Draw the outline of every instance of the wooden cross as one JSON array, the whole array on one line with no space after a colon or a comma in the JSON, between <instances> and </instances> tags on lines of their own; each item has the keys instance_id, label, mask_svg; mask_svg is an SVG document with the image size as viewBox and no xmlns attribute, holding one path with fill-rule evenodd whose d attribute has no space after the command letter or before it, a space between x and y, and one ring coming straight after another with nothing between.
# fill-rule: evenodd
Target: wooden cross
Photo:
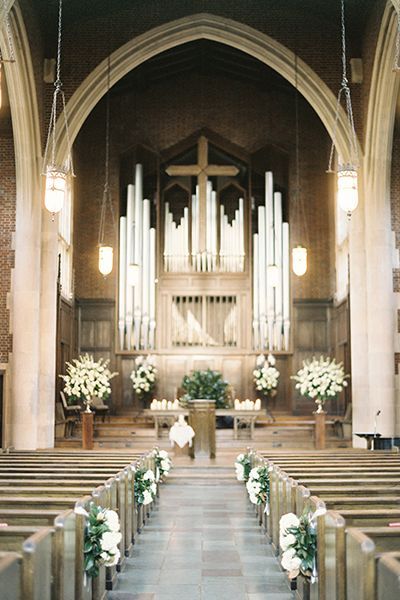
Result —
<instances>
[{"instance_id":1,"label":"wooden cross","mask_svg":"<svg viewBox=\"0 0 400 600\"><path fill-rule=\"evenodd\" d=\"M239 171L238 167L226 165L216 165L208 164L208 139L204 136L200 136L198 143L198 160L196 165L171 165L166 170L167 174L171 176L197 176L199 191L199 248L200 252L206 251L206 224L207 220L206 209L207 178L211 176L236 176Z\"/></svg>"}]
</instances>

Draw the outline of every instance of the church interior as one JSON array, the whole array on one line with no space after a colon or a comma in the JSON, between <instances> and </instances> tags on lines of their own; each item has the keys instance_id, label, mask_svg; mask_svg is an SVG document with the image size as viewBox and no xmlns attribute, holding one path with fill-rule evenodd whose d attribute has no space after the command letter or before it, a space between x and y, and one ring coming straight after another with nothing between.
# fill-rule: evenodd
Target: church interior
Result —
<instances>
[{"instance_id":1,"label":"church interior","mask_svg":"<svg viewBox=\"0 0 400 600\"><path fill-rule=\"evenodd\" d=\"M400 421L400 7L398 0L146 0L0 0L0 585L9 600L92 600L246 599L392 600L400 595L399 479ZM96 558L94 536L105 532L122 538ZM118 528L91 529L96 519L107 524L107 509L119 514ZM309 544L300 561L294 540L300 528ZM286 532L282 524L289 513L293 517ZM236 479L246 482L249 501Z\"/></svg>"}]
</instances>

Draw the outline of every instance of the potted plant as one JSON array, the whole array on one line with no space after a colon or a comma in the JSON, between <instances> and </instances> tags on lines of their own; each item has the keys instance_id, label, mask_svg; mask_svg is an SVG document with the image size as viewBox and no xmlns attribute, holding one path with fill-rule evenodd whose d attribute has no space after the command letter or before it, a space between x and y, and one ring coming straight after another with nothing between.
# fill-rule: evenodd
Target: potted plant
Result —
<instances>
[{"instance_id":1,"label":"potted plant","mask_svg":"<svg viewBox=\"0 0 400 600\"><path fill-rule=\"evenodd\" d=\"M228 405L228 383L224 380L220 372L208 369L203 371L198 370L194 371L189 375L184 376L181 386L185 393L181 400L182 403L186 403L190 400L199 399L210 399L215 400L215 404L216 408L226 408Z\"/></svg>"},{"instance_id":2,"label":"potted plant","mask_svg":"<svg viewBox=\"0 0 400 600\"><path fill-rule=\"evenodd\" d=\"M333 398L339 393L348 385L346 379L349 375L345 375L342 363L336 363L335 359L325 358L322 355L318 360L314 356L311 361L307 360L303 361L303 366L292 378L297 382L295 387L299 390L301 395L313 399L317 405L317 413L323 412L325 401L329 398Z\"/></svg>"}]
</instances>

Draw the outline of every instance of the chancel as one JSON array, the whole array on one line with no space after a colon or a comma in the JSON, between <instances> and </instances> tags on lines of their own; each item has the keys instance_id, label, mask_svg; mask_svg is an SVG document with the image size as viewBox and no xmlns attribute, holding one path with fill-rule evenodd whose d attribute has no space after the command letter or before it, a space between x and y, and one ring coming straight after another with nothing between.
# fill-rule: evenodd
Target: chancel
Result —
<instances>
[{"instance_id":1,"label":"chancel","mask_svg":"<svg viewBox=\"0 0 400 600\"><path fill-rule=\"evenodd\" d=\"M0 588L11 600L99 600L128 597L253 600L260 597L383 600L399 597L400 381L400 11L396 0L231 1L45 0L1 0L0 11L0 439L0 540ZM248 502L255 507L257 518L251 522ZM108 549L96 555L101 539ZM176 440L182 428L191 435ZM98 542L84 543L92 532Z\"/></svg>"}]
</instances>

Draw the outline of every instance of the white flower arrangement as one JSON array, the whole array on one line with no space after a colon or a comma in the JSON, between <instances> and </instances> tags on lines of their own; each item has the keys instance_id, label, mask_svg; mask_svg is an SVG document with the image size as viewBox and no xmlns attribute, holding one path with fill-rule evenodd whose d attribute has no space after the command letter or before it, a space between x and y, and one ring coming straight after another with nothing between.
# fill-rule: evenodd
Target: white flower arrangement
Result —
<instances>
[{"instance_id":1,"label":"white flower arrangement","mask_svg":"<svg viewBox=\"0 0 400 600\"><path fill-rule=\"evenodd\" d=\"M164 478L168 476L169 472L172 467L172 461L167 451L163 450L160 450L156 447L153 451L153 455L155 460L156 470L156 482L163 481Z\"/></svg>"},{"instance_id":2,"label":"white flower arrangement","mask_svg":"<svg viewBox=\"0 0 400 600\"><path fill-rule=\"evenodd\" d=\"M348 384L342 363L336 363L335 359L331 360L329 357L325 358L322 355L319 359L305 360L301 369L292 378L297 382L295 387L299 390L301 395L313 399L321 408L328 397L334 397L344 389Z\"/></svg>"},{"instance_id":3,"label":"white flower arrangement","mask_svg":"<svg viewBox=\"0 0 400 600\"><path fill-rule=\"evenodd\" d=\"M235 465L236 477L238 481L242 481L247 482L250 474L252 462L252 453L251 451L247 453L242 453L237 456L235 461Z\"/></svg>"},{"instance_id":4,"label":"white flower arrangement","mask_svg":"<svg viewBox=\"0 0 400 600\"><path fill-rule=\"evenodd\" d=\"M269 354L266 358L262 353L257 357L256 368L253 372L253 379L257 390L262 392L267 397L272 391L277 389L278 386L280 373L276 367L276 360L272 354Z\"/></svg>"},{"instance_id":5,"label":"white flower arrangement","mask_svg":"<svg viewBox=\"0 0 400 600\"><path fill-rule=\"evenodd\" d=\"M287 513L280 518L280 546L282 551L281 564L284 570L288 572L289 579L292 579L301 574L312 582L315 581L316 573L316 531L313 522L314 516L309 513L305 513L299 518L293 513Z\"/></svg>"},{"instance_id":6,"label":"white flower arrangement","mask_svg":"<svg viewBox=\"0 0 400 600\"><path fill-rule=\"evenodd\" d=\"M113 566L118 563L120 556L120 552L118 546L122 538L120 531L120 527L119 516L115 511L103 508L92 503L89 513L83 509L78 512L85 516L87 520L85 531L84 548L84 567L85 571L90 577L94 577L98 576L100 565Z\"/></svg>"},{"instance_id":7,"label":"white flower arrangement","mask_svg":"<svg viewBox=\"0 0 400 600\"><path fill-rule=\"evenodd\" d=\"M111 391L110 380L118 374L117 372L111 373L108 367L110 361L101 358L97 362L90 354L85 354L77 359L73 359L72 363L66 362L67 374L59 376L65 381L64 391L67 396L70 403L79 403L79 401L89 401L93 396L103 400L107 399L110 395Z\"/></svg>"},{"instance_id":8,"label":"white flower arrangement","mask_svg":"<svg viewBox=\"0 0 400 600\"><path fill-rule=\"evenodd\" d=\"M254 504L261 504L264 502L269 506L270 486L269 476L270 468L264 465L251 469L248 480L246 484L246 489L247 489L250 501Z\"/></svg>"},{"instance_id":9,"label":"white flower arrangement","mask_svg":"<svg viewBox=\"0 0 400 600\"><path fill-rule=\"evenodd\" d=\"M149 504L153 501L156 496L157 492L157 485L155 476L152 470L138 469L135 474L134 488L135 498L138 505L145 505Z\"/></svg>"},{"instance_id":10,"label":"white flower arrangement","mask_svg":"<svg viewBox=\"0 0 400 600\"><path fill-rule=\"evenodd\" d=\"M151 393L156 383L157 370L155 366L155 357L151 355L146 356L148 357L140 356L135 359L135 368L130 375L135 393L139 396L145 396Z\"/></svg>"}]
</instances>

